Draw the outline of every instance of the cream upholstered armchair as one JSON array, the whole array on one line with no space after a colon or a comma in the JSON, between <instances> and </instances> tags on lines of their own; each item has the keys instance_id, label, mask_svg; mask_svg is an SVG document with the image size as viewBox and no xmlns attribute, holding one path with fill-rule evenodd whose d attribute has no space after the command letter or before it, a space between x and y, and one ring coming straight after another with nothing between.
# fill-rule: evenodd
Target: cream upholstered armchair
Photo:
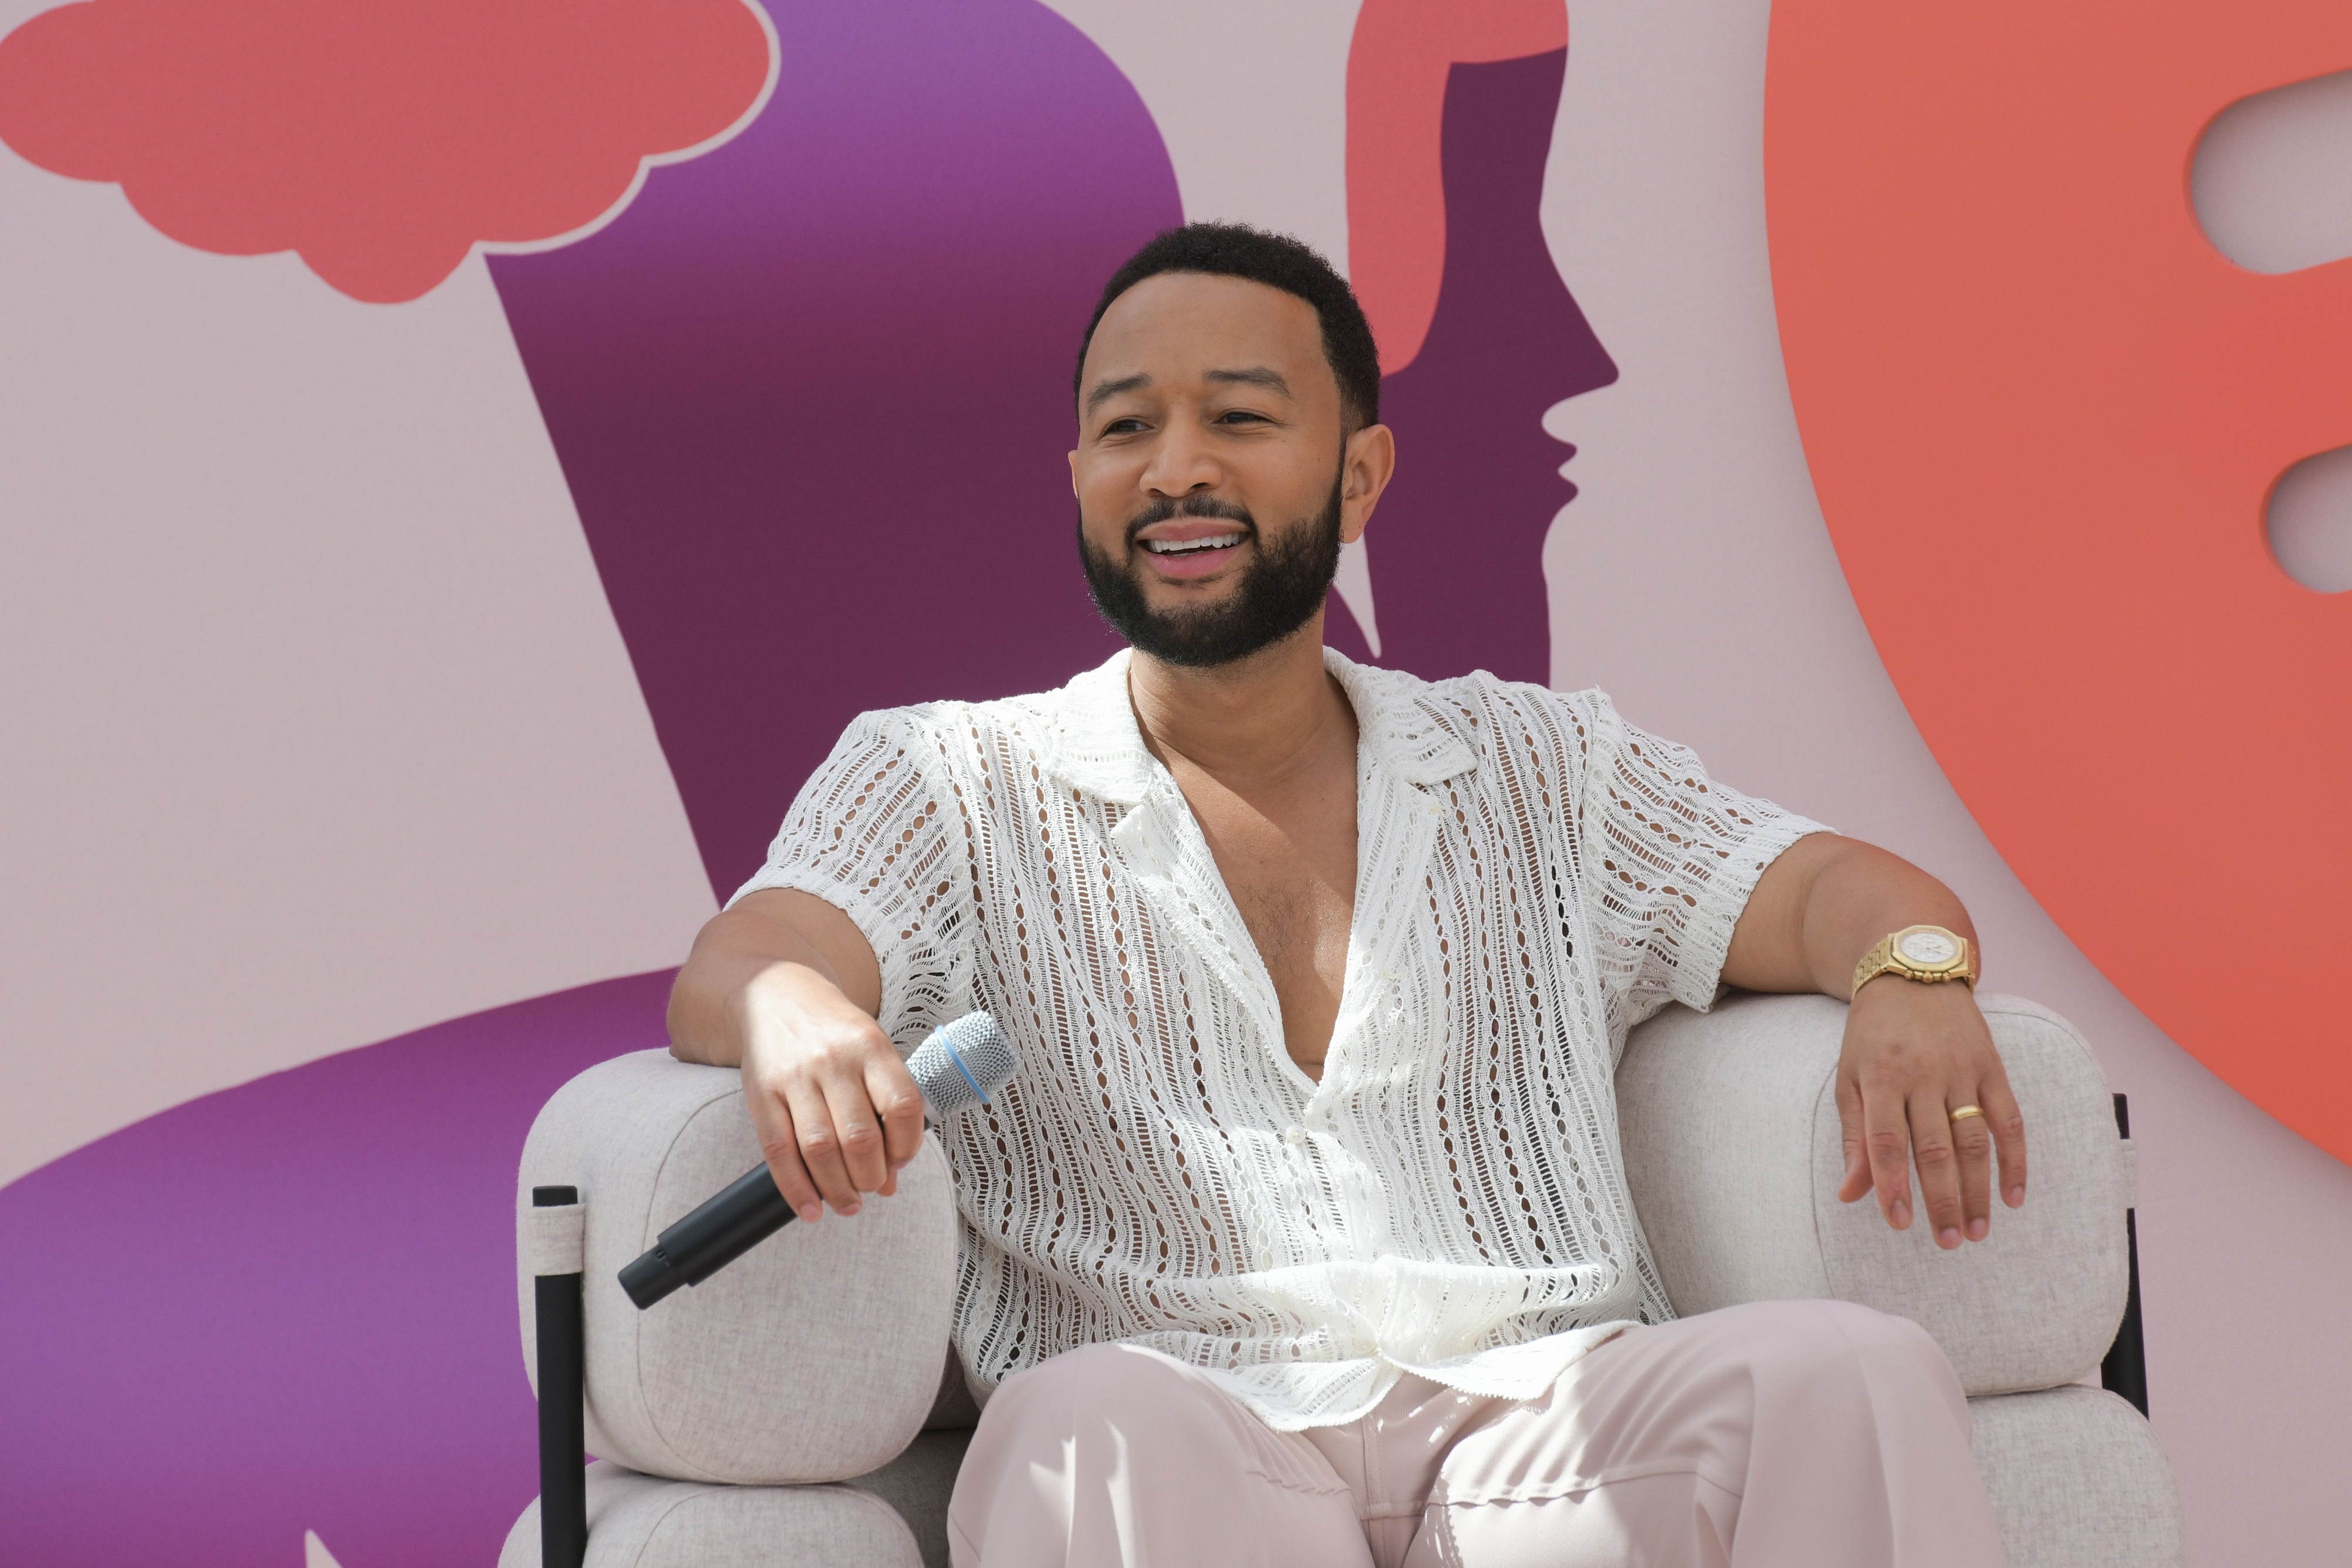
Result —
<instances>
[{"instance_id":1,"label":"cream upholstered armchair","mask_svg":"<svg viewBox=\"0 0 2352 1568\"><path fill-rule=\"evenodd\" d=\"M583 1291L588 1547L592 1568L912 1567L946 1564L945 1505L976 1411L948 1349L956 1224L945 1159L932 1145L900 1176L899 1194L847 1222L791 1227L702 1285L639 1313L615 1277L657 1234L759 1158L735 1074L646 1051L596 1066L559 1091L529 1134L517 1196L525 1364L534 1364L534 1273L579 1269ZM1635 1031L1618 1075L1620 1131L1636 1204L1673 1301L1685 1314L1760 1298L1841 1297L1916 1320L1947 1349L1972 1401L1976 1450L2015 1568L2154 1568L2181 1561L2177 1499L2167 1462L2140 1411L2091 1382L2116 1336L2126 1301L2132 1163L2095 1061L2072 1026L2033 1003L1990 995L1981 1000L2030 1124L2032 1196L2022 1211L1997 1210L1990 1239L1947 1255L1921 1226L1893 1233L1869 1204L1838 1204L1843 1149L1832 1084L1844 1009L1825 998L1733 996L1705 1016L1675 1007ZM537 1501L509 1533L500 1568L540 1563ZM530 1206L534 1186L575 1186L582 1204L559 1217Z\"/></svg>"}]
</instances>

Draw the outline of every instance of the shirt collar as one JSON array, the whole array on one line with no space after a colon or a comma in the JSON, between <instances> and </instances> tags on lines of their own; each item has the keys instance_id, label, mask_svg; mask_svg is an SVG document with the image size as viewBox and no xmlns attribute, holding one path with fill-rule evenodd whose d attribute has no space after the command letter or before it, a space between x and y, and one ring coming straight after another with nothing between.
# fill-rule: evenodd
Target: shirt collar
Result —
<instances>
[{"instance_id":1,"label":"shirt collar","mask_svg":"<svg viewBox=\"0 0 2352 1568\"><path fill-rule=\"evenodd\" d=\"M1404 673L1360 664L1328 646L1324 651L1326 667L1339 681L1357 716L1361 743L1378 762L1412 786L1426 788L1478 766L1478 750L1463 737L1476 722L1470 708L1446 700L1443 689ZM1129 807L1142 801L1161 769L1143 742L1129 694L1127 678L1130 650L1122 649L1099 666L1076 675L1058 693L1042 762L1057 779L1086 793Z\"/></svg>"}]
</instances>

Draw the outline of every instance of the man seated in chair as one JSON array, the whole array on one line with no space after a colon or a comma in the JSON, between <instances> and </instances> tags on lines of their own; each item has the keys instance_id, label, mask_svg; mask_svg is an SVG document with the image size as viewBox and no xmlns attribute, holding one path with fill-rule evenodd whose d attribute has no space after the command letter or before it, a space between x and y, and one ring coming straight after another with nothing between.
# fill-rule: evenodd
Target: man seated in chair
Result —
<instances>
[{"instance_id":1,"label":"man seated in chair","mask_svg":"<svg viewBox=\"0 0 2352 1568\"><path fill-rule=\"evenodd\" d=\"M1916 1325L1844 1302L1782 1301L1675 1319L1631 1204L1618 1147L1612 1074L1631 1027L1672 1000L1705 1009L1722 986L1852 998L1837 1081L1850 1202L1871 1191L1890 1226L1925 1222L1947 1249L1987 1236L1993 1181L2012 1207L2025 1196L2022 1122L1972 993L1976 951L1966 910L1925 872L1711 780L1690 752L1633 728L1597 691L1568 695L1479 674L1432 683L1326 650L1322 617L1342 543L1363 536L1396 461L1370 327L1343 279L1297 242L1234 226L1195 225L1160 235L1109 280L1080 353L1072 469L1082 562L1098 608L1132 647L1048 694L862 715L793 803L767 865L699 935L670 1005L676 1054L740 1069L778 1186L808 1223L887 1194L925 1131L899 1048L972 1008L991 1010L1023 1055L1013 1083L945 1134L962 1222L955 1346L985 1410L955 1488L949 1527L957 1564L1306 1564L1979 1565L2004 1561L1950 1364Z\"/></svg>"}]
</instances>

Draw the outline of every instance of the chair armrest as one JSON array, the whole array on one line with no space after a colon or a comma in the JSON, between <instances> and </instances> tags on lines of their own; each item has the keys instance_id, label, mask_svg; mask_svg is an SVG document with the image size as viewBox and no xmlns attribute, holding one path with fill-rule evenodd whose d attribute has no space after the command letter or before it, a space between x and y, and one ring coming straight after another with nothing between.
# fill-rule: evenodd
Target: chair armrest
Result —
<instances>
[{"instance_id":1,"label":"chair armrest","mask_svg":"<svg viewBox=\"0 0 2352 1568\"><path fill-rule=\"evenodd\" d=\"M736 1071L681 1063L663 1051L644 1051L598 1064L561 1088L532 1124L518 1177L518 1285L526 1367L536 1366L526 1222L534 1185L577 1186L585 1213L583 1291L588 1449L642 1473L687 1480L777 1485L842 1480L871 1471L903 1451L933 1407L951 1320L959 1225L944 1155L929 1136L889 1198L869 1198L857 1216L790 1225L698 1286L678 1291L641 1313L622 1291L616 1275L667 1227L761 1160Z\"/></svg>"},{"instance_id":2,"label":"chair armrest","mask_svg":"<svg viewBox=\"0 0 2352 1568\"><path fill-rule=\"evenodd\" d=\"M2053 1387L2092 1372L2116 1333L2127 1290L2125 1212L2131 1205L2129 1171L2103 1077L2082 1036L2054 1012L2018 998L1990 995L1979 998L2027 1122L2029 1198L2021 1211L1993 1201L1991 1236L1948 1254L1936 1247L1923 1218L1903 1233L1888 1228L1870 1197L1850 1206L1837 1202L1844 1156L1833 1082L1847 1008L1826 997L1734 995L1705 1015L1674 1006L1634 1031L1617 1074L1620 1128L1630 1186L1664 1286L1678 1312L1692 1313L1756 1299L1845 1298L1919 1322L1944 1346L1970 1396Z\"/></svg>"}]
</instances>

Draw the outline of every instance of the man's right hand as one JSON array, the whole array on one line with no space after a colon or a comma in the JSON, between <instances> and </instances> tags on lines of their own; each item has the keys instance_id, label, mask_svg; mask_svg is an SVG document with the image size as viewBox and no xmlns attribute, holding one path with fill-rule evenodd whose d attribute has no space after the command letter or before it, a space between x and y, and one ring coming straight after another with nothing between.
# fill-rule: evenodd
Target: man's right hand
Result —
<instances>
[{"instance_id":1,"label":"man's right hand","mask_svg":"<svg viewBox=\"0 0 2352 1568\"><path fill-rule=\"evenodd\" d=\"M827 1204L844 1217L858 1212L864 1193L893 1194L896 1172L917 1155L923 1134L924 1103L894 1044L875 1021L881 980L870 947L845 914L804 893L772 889L752 894L706 925L672 992L669 1013L673 1053L684 1060L740 1066L747 1104L778 1189L803 1221L816 1222Z\"/></svg>"}]
</instances>

